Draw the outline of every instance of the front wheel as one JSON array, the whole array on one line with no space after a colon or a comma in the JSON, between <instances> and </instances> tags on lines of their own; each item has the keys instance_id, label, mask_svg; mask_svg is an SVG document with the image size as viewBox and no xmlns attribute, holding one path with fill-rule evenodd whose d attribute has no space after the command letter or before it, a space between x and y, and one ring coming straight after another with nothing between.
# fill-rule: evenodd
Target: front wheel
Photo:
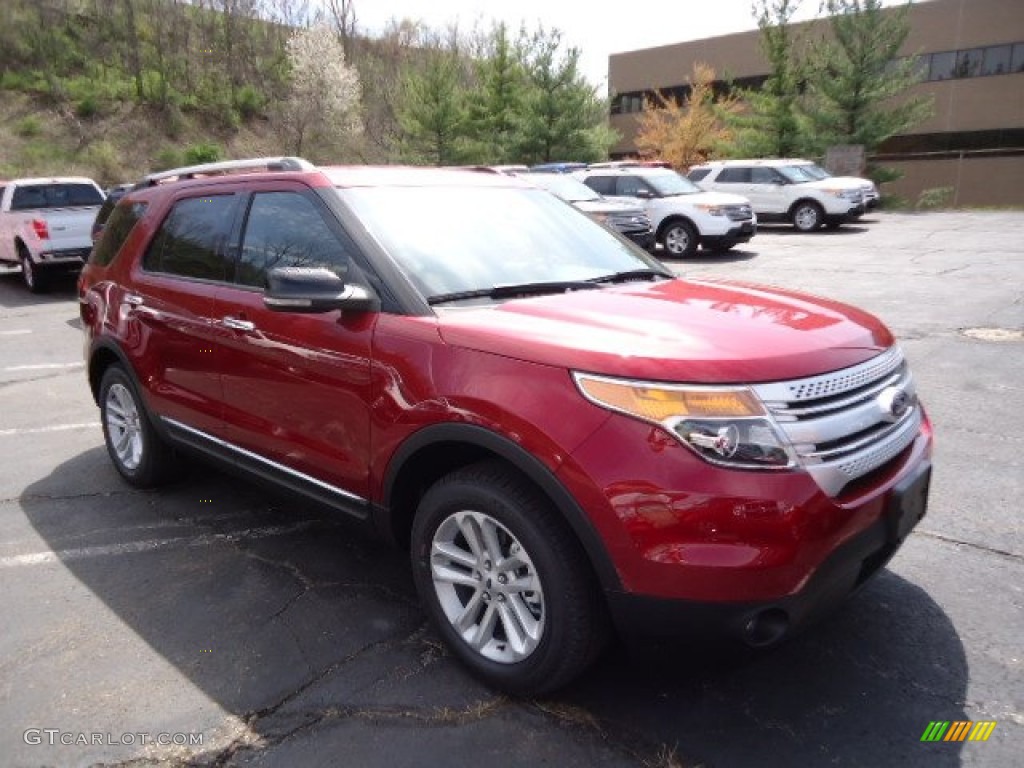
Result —
<instances>
[{"instance_id":1,"label":"front wheel","mask_svg":"<svg viewBox=\"0 0 1024 768\"><path fill-rule=\"evenodd\" d=\"M793 210L792 215L792 220L795 227L802 232L811 232L819 228L823 222L824 218L824 213L820 205L814 202L808 201L804 201L797 204Z\"/></svg>"},{"instance_id":2,"label":"front wheel","mask_svg":"<svg viewBox=\"0 0 1024 768\"><path fill-rule=\"evenodd\" d=\"M158 435L149 419L133 382L119 365L112 365L104 374L100 389L101 422L106 446L110 457L117 470L127 482L136 487L147 488L157 486L173 476L177 469L177 457Z\"/></svg>"},{"instance_id":3,"label":"front wheel","mask_svg":"<svg viewBox=\"0 0 1024 768\"><path fill-rule=\"evenodd\" d=\"M666 225L662 232L661 239L662 245L667 255L678 258L685 258L690 257L696 252L699 242L699 237L693 225L685 221L673 221Z\"/></svg>"},{"instance_id":4,"label":"front wheel","mask_svg":"<svg viewBox=\"0 0 1024 768\"><path fill-rule=\"evenodd\" d=\"M412 562L417 591L434 625L457 657L488 685L515 695L542 695L562 686L581 673L598 654L607 636L601 593L576 540L545 498L520 475L498 462L485 462L452 472L429 489L419 505L412 531Z\"/></svg>"}]
</instances>

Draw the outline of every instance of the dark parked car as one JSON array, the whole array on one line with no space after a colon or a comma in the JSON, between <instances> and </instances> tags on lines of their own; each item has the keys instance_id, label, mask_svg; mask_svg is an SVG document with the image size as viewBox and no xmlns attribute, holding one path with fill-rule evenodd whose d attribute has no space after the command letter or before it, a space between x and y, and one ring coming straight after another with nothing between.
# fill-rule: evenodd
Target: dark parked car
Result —
<instances>
[{"instance_id":1,"label":"dark parked car","mask_svg":"<svg viewBox=\"0 0 1024 768\"><path fill-rule=\"evenodd\" d=\"M102 234L105 225L117 202L132 188L133 184L122 184L109 188L106 192L106 198L103 204L100 208L92 225L91 232L91 238L94 245L97 242Z\"/></svg>"}]
</instances>

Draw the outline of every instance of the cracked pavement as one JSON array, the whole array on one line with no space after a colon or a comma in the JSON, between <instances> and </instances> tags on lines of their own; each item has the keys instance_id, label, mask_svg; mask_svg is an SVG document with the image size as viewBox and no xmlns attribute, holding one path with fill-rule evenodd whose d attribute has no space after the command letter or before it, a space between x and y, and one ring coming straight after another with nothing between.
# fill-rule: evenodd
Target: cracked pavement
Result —
<instances>
[{"instance_id":1,"label":"cracked pavement","mask_svg":"<svg viewBox=\"0 0 1024 768\"><path fill-rule=\"evenodd\" d=\"M418 607L405 554L365 538L329 515L197 464L178 483L154 493L130 490L110 467L80 364L81 341L72 286L38 298L23 292L16 274L0 275L0 597L0 763L17 766L422 766L767 766L1010 765L1018 761L1024 732L1024 517L1019 505L1024 479L1019 449L1024 429L1024 341L983 341L962 335L970 327L1024 329L1024 213L870 214L866 223L811 235L767 227L743 250L670 264L683 274L776 284L848 301L882 316L901 340L938 433L930 513L888 567L837 614L769 654L675 645L613 648L578 684L544 701L503 698L471 679L438 642ZM986 743L920 744L920 735L931 720L995 720L998 724ZM142 744L142 736L201 734L202 745ZM31 743L28 729L55 731L57 743ZM60 743L60 736L99 736L102 743Z\"/></svg>"}]
</instances>

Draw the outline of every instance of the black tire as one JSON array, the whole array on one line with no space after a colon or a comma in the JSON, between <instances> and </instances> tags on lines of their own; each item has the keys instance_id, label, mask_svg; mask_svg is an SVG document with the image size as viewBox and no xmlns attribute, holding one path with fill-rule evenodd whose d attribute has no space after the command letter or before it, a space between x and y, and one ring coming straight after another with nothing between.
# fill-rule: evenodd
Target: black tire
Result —
<instances>
[{"instance_id":1,"label":"black tire","mask_svg":"<svg viewBox=\"0 0 1024 768\"><path fill-rule=\"evenodd\" d=\"M791 219L793 224L796 229L802 232L812 232L818 229L824 222L824 212L821 206L817 202L804 200L797 203L792 210L791 215Z\"/></svg>"},{"instance_id":2,"label":"black tire","mask_svg":"<svg viewBox=\"0 0 1024 768\"><path fill-rule=\"evenodd\" d=\"M104 438L108 453L116 469L129 484L139 488L151 488L162 484L176 475L179 468L178 458L170 447L162 440L153 427L134 383L120 365L111 365L105 372L101 382L99 400Z\"/></svg>"},{"instance_id":3,"label":"black tire","mask_svg":"<svg viewBox=\"0 0 1024 768\"><path fill-rule=\"evenodd\" d=\"M507 465L491 460L463 468L443 477L423 495L413 524L411 554L415 584L429 618L455 655L475 674L493 688L515 695L536 696L551 692L576 678L598 655L610 635L602 593L577 540L546 499L535 487ZM462 629L456 629L455 620L465 616ZM467 636L472 636L479 647L472 646Z\"/></svg>"},{"instance_id":4,"label":"black tire","mask_svg":"<svg viewBox=\"0 0 1024 768\"><path fill-rule=\"evenodd\" d=\"M19 247L19 252L22 271L22 279L25 286L31 293L37 294L45 292L47 288L46 281L42 272L32 261L27 251L23 247Z\"/></svg>"},{"instance_id":5,"label":"black tire","mask_svg":"<svg viewBox=\"0 0 1024 768\"><path fill-rule=\"evenodd\" d=\"M694 256L699 244L699 236L694 226L686 220L677 219L670 222L664 226L660 234L660 239L665 256L676 258L686 258Z\"/></svg>"}]
</instances>

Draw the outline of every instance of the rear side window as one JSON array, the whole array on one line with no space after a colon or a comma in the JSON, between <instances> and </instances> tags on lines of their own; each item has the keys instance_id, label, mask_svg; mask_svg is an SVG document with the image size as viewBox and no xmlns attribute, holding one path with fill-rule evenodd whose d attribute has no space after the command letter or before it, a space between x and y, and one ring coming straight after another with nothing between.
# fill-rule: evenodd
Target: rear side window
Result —
<instances>
[{"instance_id":1,"label":"rear side window","mask_svg":"<svg viewBox=\"0 0 1024 768\"><path fill-rule=\"evenodd\" d=\"M326 267L344 278L350 264L352 248L341 241L329 227L314 204L303 195L292 192L255 193L249 212L236 274L236 283L265 288L267 271L279 267Z\"/></svg>"},{"instance_id":2,"label":"rear side window","mask_svg":"<svg viewBox=\"0 0 1024 768\"><path fill-rule=\"evenodd\" d=\"M702 180L710 173L710 169L695 169L689 172L688 177L691 181L698 182Z\"/></svg>"},{"instance_id":3,"label":"rear side window","mask_svg":"<svg viewBox=\"0 0 1024 768\"><path fill-rule=\"evenodd\" d=\"M136 224L145 212L148 204L141 202L136 202L115 207L110 214L102 236L91 253L90 262L102 266L107 266L114 258L120 250L124 242Z\"/></svg>"},{"instance_id":4,"label":"rear side window","mask_svg":"<svg viewBox=\"0 0 1024 768\"><path fill-rule=\"evenodd\" d=\"M224 281L226 274L226 263L224 257L224 244L232 222L236 199L233 194L184 199L177 202L159 229L143 259L143 269L192 278Z\"/></svg>"},{"instance_id":5,"label":"rear side window","mask_svg":"<svg viewBox=\"0 0 1024 768\"><path fill-rule=\"evenodd\" d=\"M728 167L721 170L716 180L719 183L749 183L751 176L750 168L746 167Z\"/></svg>"},{"instance_id":6,"label":"rear side window","mask_svg":"<svg viewBox=\"0 0 1024 768\"><path fill-rule=\"evenodd\" d=\"M599 194L604 195L614 195L615 179L611 176L590 176L585 179L585 184Z\"/></svg>"},{"instance_id":7,"label":"rear side window","mask_svg":"<svg viewBox=\"0 0 1024 768\"><path fill-rule=\"evenodd\" d=\"M15 187L12 198L11 210L32 210L37 209L101 205L105 199L99 189L92 185L80 183L66 183L64 184L43 184L19 186Z\"/></svg>"}]
</instances>

